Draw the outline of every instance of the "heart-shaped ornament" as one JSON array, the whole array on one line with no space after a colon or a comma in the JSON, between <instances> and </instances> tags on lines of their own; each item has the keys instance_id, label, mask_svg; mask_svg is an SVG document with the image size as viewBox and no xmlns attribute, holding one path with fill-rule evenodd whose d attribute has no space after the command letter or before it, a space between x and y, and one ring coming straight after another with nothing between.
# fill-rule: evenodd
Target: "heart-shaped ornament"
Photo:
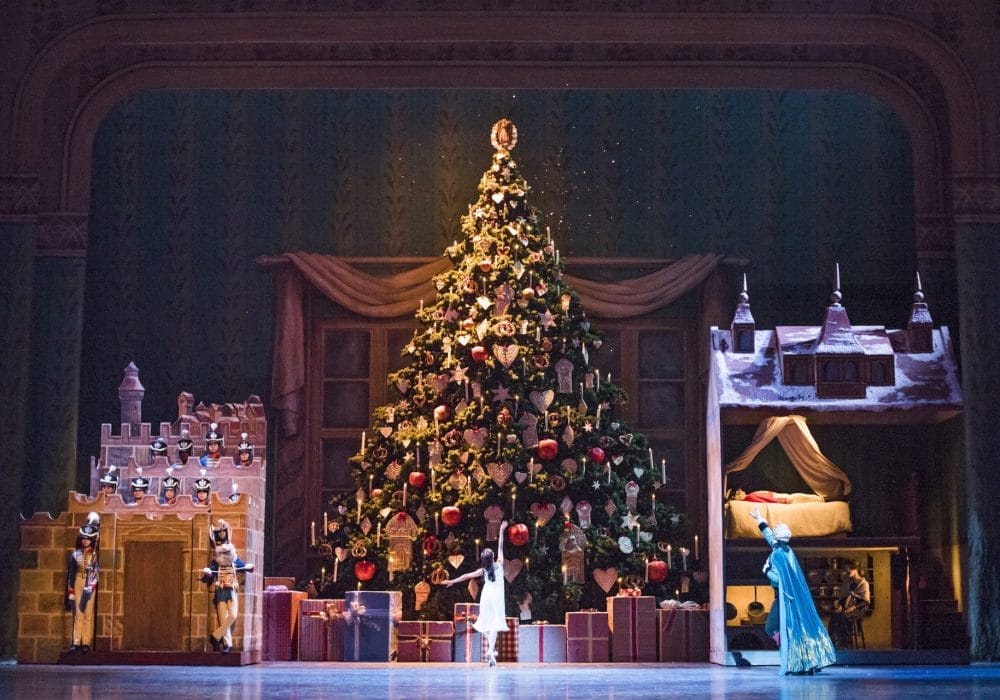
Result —
<instances>
[{"instance_id":1,"label":"heart-shaped ornament","mask_svg":"<svg viewBox=\"0 0 1000 700\"><path fill-rule=\"evenodd\" d=\"M335 555L338 560L342 562L346 560L349 555L349 551L343 547L336 547L334 550Z\"/></svg>"},{"instance_id":2,"label":"heart-shaped ornament","mask_svg":"<svg viewBox=\"0 0 1000 700\"><path fill-rule=\"evenodd\" d=\"M513 471L513 466L508 462L500 463L492 462L487 465L487 471L490 477L498 486L502 486L509 478Z\"/></svg>"},{"instance_id":3,"label":"heart-shaped ornament","mask_svg":"<svg viewBox=\"0 0 1000 700\"><path fill-rule=\"evenodd\" d=\"M633 471L637 478L641 478L645 471L645 469L641 467L635 467L634 466Z\"/></svg>"},{"instance_id":4,"label":"heart-shaped ornament","mask_svg":"<svg viewBox=\"0 0 1000 700\"><path fill-rule=\"evenodd\" d=\"M628 433L619 436L619 441L623 444L627 445L631 445L633 441L633 433Z\"/></svg>"},{"instance_id":5,"label":"heart-shaped ornament","mask_svg":"<svg viewBox=\"0 0 1000 700\"><path fill-rule=\"evenodd\" d=\"M541 504L539 503L534 503L530 505L529 510L535 518L538 526L542 527L553 517L556 512L556 506L552 503Z\"/></svg>"},{"instance_id":6,"label":"heart-shaped ornament","mask_svg":"<svg viewBox=\"0 0 1000 700\"><path fill-rule=\"evenodd\" d=\"M555 397L555 393L553 390L539 391L531 391L529 395L529 399L533 405L541 412L546 410L552 403Z\"/></svg>"},{"instance_id":7,"label":"heart-shaped ornament","mask_svg":"<svg viewBox=\"0 0 1000 700\"><path fill-rule=\"evenodd\" d=\"M396 386L400 393L405 394L409 391L410 387L410 380L402 378L396 381Z\"/></svg>"},{"instance_id":8,"label":"heart-shaped ornament","mask_svg":"<svg viewBox=\"0 0 1000 700\"><path fill-rule=\"evenodd\" d=\"M620 423L616 422L611 422L610 424L610 428L615 431L617 431L620 427Z\"/></svg>"},{"instance_id":9,"label":"heart-shaped ornament","mask_svg":"<svg viewBox=\"0 0 1000 700\"><path fill-rule=\"evenodd\" d=\"M392 512L392 509L389 507L383 507L379 512L381 518L384 519L388 517Z\"/></svg>"},{"instance_id":10,"label":"heart-shaped ornament","mask_svg":"<svg viewBox=\"0 0 1000 700\"><path fill-rule=\"evenodd\" d=\"M392 461L386 468L385 473L389 480L394 480L400 476L402 466L396 461Z\"/></svg>"},{"instance_id":11,"label":"heart-shaped ornament","mask_svg":"<svg viewBox=\"0 0 1000 700\"><path fill-rule=\"evenodd\" d=\"M405 438L401 440L401 444L403 445L404 449L409 447L412 441L410 438Z\"/></svg>"},{"instance_id":12,"label":"heart-shaped ornament","mask_svg":"<svg viewBox=\"0 0 1000 700\"><path fill-rule=\"evenodd\" d=\"M394 429L390 426L379 427L379 432L384 438L388 438L392 433Z\"/></svg>"},{"instance_id":13,"label":"heart-shaped ornament","mask_svg":"<svg viewBox=\"0 0 1000 700\"><path fill-rule=\"evenodd\" d=\"M457 338L460 345L465 346L469 343L471 339L470 335L466 333L461 333Z\"/></svg>"},{"instance_id":14,"label":"heart-shaped ornament","mask_svg":"<svg viewBox=\"0 0 1000 700\"><path fill-rule=\"evenodd\" d=\"M414 404L419 407L423 406L426 400L425 396L421 394L416 394L411 399Z\"/></svg>"},{"instance_id":15,"label":"heart-shaped ornament","mask_svg":"<svg viewBox=\"0 0 1000 700\"><path fill-rule=\"evenodd\" d=\"M593 579L605 593L608 593L617 582L618 574L618 570L614 567L609 567L604 569L595 568L592 572Z\"/></svg>"},{"instance_id":16,"label":"heart-shaped ornament","mask_svg":"<svg viewBox=\"0 0 1000 700\"><path fill-rule=\"evenodd\" d=\"M519 346L515 344L505 346L493 345L493 353L496 358L505 368L509 368L519 354Z\"/></svg>"},{"instance_id":17,"label":"heart-shaped ornament","mask_svg":"<svg viewBox=\"0 0 1000 700\"><path fill-rule=\"evenodd\" d=\"M498 204L503 201L504 197L504 192L496 192L491 195L491 200Z\"/></svg>"},{"instance_id":18,"label":"heart-shaped ornament","mask_svg":"<svg viewBox=\"0 0 1000 700\"><path fill-rule=\"evenodd\" d=\"M426 377L427 384L438 393L441 394L448 385L451 380L451 376L448 374L435 375L429 373Z\"/></svg>"},{"instance_id":19,"label":"heart-shaped ornament","mask_svg":"<svg viewBox=\"0 0 1000 700\"><path fill-rule=\"evenodd\" d=\"M612 457L612 461L616 466L621 464L622 463L624 458L623 455L616 455Z\"/></svg>"},{"instance_id":20,"label":"heart-shaped ornament","mask_svg":"<svg viewBox=\"0 0 1000 700\"><path fill-rule=\"evenodd\" d=\"M595 340L592 342L592 346L596 349L594 350L599 350L603 343L603 341L599 340Z\"/></svg>"},{"instance_id":21,"label":"heart-shaped ornament","mask_svg":"<svg viewBox=\"0 0 1000 700\"><path fill-rule=\"evenodd\" d=\"M503 563L504 577L507 581L509 583L513 582L521 572L524 563L519 559L513 559L505 558Z\"/></svg>"},{"instance_id":22,"label":"heart-shaped ornament","mask_svg":"<svg viewBox=\"0 0 1000 700\"><path fill-rule=\"evenodd\" d=\"M448 557L448 561L454 569L458 569L460 565L464 562L464 555L460 554L453 554Z\"/></svg>"},{"instance_id":23,"label":"heart-shaped ornament","mask_svg":"<svg viewBox=\"0 0 1000 700\"><path fill-rule=\"evenodd\" d=\"M482 449L488 434L487 430L484 428L477 428L475 429L466 429L463 434L463 437L466 443L470 445L473 449Z\"/></svg>"},{"instance_id":24,"label":"heart-shaped ornament","mask_svg":"<svg viewBox=\"0 0 1000 700\"><path fill-rule=\"evenodd\" d=\"M527 473L519 471L514 473L514 477L518 484L522 484L527 479L529 475Z\"/></svg>"},{"instance_id":25,"label":"heart-shaped ornament","mask_svg":"<svg viewBox=\"0 0 1000 700\"><path fill-rule=\"evenodd\" d=\"M542 470L542 465L540 462L536 462L532 460L528 465L528 470L531 475L537 474Z\"/></svg>"},{"instance_id":26,"label":"heart-shaped ornament","mask_svg":"<svg viewBox=\"0 0 1000 700\"><path fill-rule=\"evenodd\" d=\"M652 539L653 533L643 531L639 531L638 536L639 540L643 542L650 542Z\"/></svg>"}]
</instances>

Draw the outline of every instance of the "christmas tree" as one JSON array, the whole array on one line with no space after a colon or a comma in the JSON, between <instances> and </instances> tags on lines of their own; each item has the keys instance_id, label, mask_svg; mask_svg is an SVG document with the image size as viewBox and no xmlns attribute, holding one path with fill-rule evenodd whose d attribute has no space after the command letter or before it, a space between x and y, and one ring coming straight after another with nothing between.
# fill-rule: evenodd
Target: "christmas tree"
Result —
<instances>
[{"instance_id":1,"label":"christmas tree","mask_svg":"<svg viewBox=\"0 0 1000 700\"><path fill-rule=\"evenodd\" d=\"M559 250L528 200L529 187L511 156L518 134L510 120L500 120L492 129L493 159L478 185L479 197L462 218L462 239L446 249L453 267L435 278L436 297L415 314L422 327L403 350L407 366L387 378L399 400L376 409L351 468L356 491L334 500L334 518L326 525L318 544L329 557L323 593L337 595L348 589L401 590L407 618L450 619L453 603L476 598L476 580L466 589L433 585L479 566L480 549L495 546L501 520L511 522L504 548L509 611L522 592L531 591L535 618L561 623L565 611L604 607L604 598L625 589L672 598L685 552L669 544L683 526L683 517L655 499L659 478L645 436L631 431L619 416L626 397L619 387L590 367L603 335L590 324L575 292L563 283Z\"/></svg>"}]
</instances>

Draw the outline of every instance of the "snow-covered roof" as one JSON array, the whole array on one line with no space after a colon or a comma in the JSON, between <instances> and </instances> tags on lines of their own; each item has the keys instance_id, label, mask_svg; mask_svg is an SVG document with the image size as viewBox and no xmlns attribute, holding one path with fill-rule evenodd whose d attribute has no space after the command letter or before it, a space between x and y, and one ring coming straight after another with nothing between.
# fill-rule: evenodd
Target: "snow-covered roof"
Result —
<instances>
[{"instance_id":1,"label":"snow-covered roof","mask_svg":"<svg viewBox=\"0 0 1000 700\"><path fill-rule=\"evenodd\" d=\"M711 339L711 370L714 374L720 408L723 412L742 409L770 415L783 412L840 412L853 411L871 413L914 412L913 422L942 419L958 413L963 405L957 368L947 327L932 330L933 351L929 353L908 353L893 347L892 338L901 336L902 331L887 331L881 326L853 327L853 339L869 354L894 354L895 382L893 386L868 386L865 398L818 398L815 386L786 386L782 380L781 364L774 340L781 340L783 354L801 348L800 354L816 352L815 342L821 332L819 327L789 327L772 330L756 330L754 353L735 353L729 330L713 329ZM908 422L904 416L899 422Z\"/></svg>"}]
</instances>

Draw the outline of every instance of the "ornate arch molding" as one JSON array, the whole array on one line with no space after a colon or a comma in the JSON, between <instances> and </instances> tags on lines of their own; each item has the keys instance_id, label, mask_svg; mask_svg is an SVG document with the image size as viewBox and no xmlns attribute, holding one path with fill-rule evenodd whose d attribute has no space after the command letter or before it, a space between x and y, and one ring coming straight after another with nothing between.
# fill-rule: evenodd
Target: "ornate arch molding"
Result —
<instances>
[{"instance_id":1,"label":"ornate arch molding","mask_svg":"<svg viewBox=\"0 0 1000 700\"><path fill-rule=\"evenodd\" d=\"M47 45L25 73L15 100L10 155L13 173L38 173L40 208L61 211L88 211L91 147L100 121L121 100L143 90L173 88L245 89L250 88L415 87L473 88L490 87L576 88L735 87L834 89L866 93L888 104L905 123L913 143L917 221L938 221L950 211L951 172L982 173L981 117L976 92L958 57L940 40L914 24L891 17L618 13L386 13L106 17L79 24Z\"/></svg>"}]
</instances>

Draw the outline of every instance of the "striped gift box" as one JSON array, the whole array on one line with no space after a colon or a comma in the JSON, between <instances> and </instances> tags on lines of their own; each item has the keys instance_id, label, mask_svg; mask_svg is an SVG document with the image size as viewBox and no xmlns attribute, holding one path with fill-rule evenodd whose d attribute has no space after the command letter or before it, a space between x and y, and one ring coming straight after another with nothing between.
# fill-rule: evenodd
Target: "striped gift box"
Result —
<instances>
[{"instance_id":1,"label":"striped gift box","mask_svg":"<svg viewBox=\"0 0 1000 700\"><path fill-rule=\"evenodd\" d=\"M705 610L685 610L676 608L667 610L663 609L658 610L658 660L668 662L700 662L709 660L709 612Z\"/></svg>"},{"instance_id":2,"label":"striped gift box","mask_svg":"<svg viewBox=\"0 0 1000 700\"><path fill-rule=\"evenodd\" d=\"M496 641L497 660L503 662L517 662L519 659L519 651L518 647L519 637L519 619L515 617L506 617L508 630L505 632L499 632ZM483 659L487 658L488 646L488 641L486 635L478 634L481 640L480 645L480 658Z\"/></svg>"},{"instance_id":3,"label":"striped gift box","mask_svg":"<svg viewBox=\"0 0 1000 700\"><path fill-rule=\"evenodd\" d=\"M610 632L607 612L587 611L585 612L568 612L566 616L567 638L567 661L574 663L607 663L610 657Z\"/></svg>"},{"instance_id":4,"label":"striped gift box","mask_svg":"<svg viewBox=\"0 0 1000 700\"><path fill-rule=\"evenodd\" d=\"M615 596L607 599L609 625L611 634L611 660L615 662L655 662L657 658L657 624L655 598L651 596Z\"/></svg>"},{"instance_id":5,"label":"striped gift box","mask_svg":"<svg viewBox=\"0 0 1000 700\"><path fill-rule=\"evenodd\" d=\"M344 600L334 600L325 600L328 619L327 626L327 661L343 661L343 652L345 623L343 618Z\"/></svg>"},{"instance_id":6,"label":"striped gift box","mask_svg":"<svg viewBox=\"0 0 1000 700\"><path fill-rule=\"evenodd\" d=\"M264 590L263 595L263 632L262 656L263 660L280 661L289 661L297 658L297 632L300 601L307 599L307 594L301 591L287 590Z\"/></svg>"},{"instance_id":7,"label":"striped gift box","mask_svg":"<svg viewBox=\"0 0 1000 700\"><path fill-rule=\"evenodd\" d=\"M473 603L459 603L454 605L454 611L453 620L455 628L453 655L453 660L459 662L477 662L482 660L481 647L478 638L478 634L472 627L472 623L478 618L479 610L479 604Z\"/></svg>"},{"instance_id":8,"label":"striped gift box","mask_svg":"<svg viewBox=\"0 0 1000 700\"><path fill-rule=\"evenodd\" d=\"M309 612L301 614L299 621L299 631L298 660L303 661L327 661L327 653L328 636L327 629L328 619L325 611L321 612Z\"/></svg>"},{"instance_id":9,"label":"striped gift box","mask_svg":"<svg viewBox=\"0 0 1000 700\"><path fill-rule=\"evenodd\" d=\"M518 660L522 662L533 662L546 663L567 661L567 625L541 624L519 626L518 637L519 635Z\"/></svg>"}]
</instances>

